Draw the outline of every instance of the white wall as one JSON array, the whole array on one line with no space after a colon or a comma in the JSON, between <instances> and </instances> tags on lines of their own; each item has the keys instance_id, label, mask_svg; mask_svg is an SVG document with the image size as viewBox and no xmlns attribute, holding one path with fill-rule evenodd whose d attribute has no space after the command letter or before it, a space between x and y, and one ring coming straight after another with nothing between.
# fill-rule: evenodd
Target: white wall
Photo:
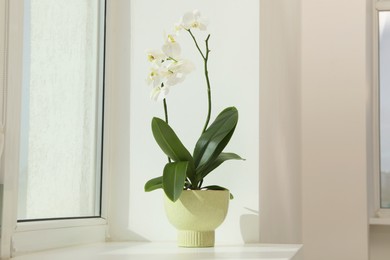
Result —
<instances>
[{"instance_id":1,"label":"white wall","mask_svg":"<svg viewBox=\"0 0 390 260\"><path fill-rule=\"evenodd\" d=\"M371 47L370 42L372 21L370 1L357 1L352 10L348 1L341 2L305 1L263 1L261 3L261 62L262 70L261 81L260 118L269 124L261 124L260 138L268 144L260 147L261 155L261 194L269 194L261 197L261 226L260 231L261 241L278 243L289 241L298 241L303 228L303 237L306 259L367 259L367 229L365 203L366 182L363 172L367 169L372 169L372 165L365 166L365 155L370 156L372 152L370 145L364 148L366 140L365 130L370 121L365 122L365 112L370 113L370 95L367 82L371 82L370 73L371 63L370 59ZM289 86L295 86L294 75L297 70L297 52L292 49L288 51L285 47L299 42L301 27L305 31L302 40L303 66L302 79L302 92L298 86L294 90L302 93L303 132L302 157L304 168L301 185L300 173L290 169L290 175L283 175L282 165L286 162L295 162L299 157L299 153L283 152L293 147L288 145L274 153L278 160L270 161L271 155L263 151L277 150L276 141L280 137L271 129L272 121L287 122L288 118L292 119L288 125L289 129L297 129L294 125L294 120L298 121L300 116L283 117L269 111L280 111L271 108L275 100L282 99ZM371 226L369 237L370 260L388 260L390 253L390 229L386 226ZM305 218L300 228L297 220L293 226L287 224L285 212L289 212L289 218L300 219L299 197L280 198L272 194L277 194L281 191L291 191L302 188L304 197L302 211ZM294 103L300 103L300 98L290 94L283 104L293 111ZM281 136L290 136L286 139L297 138L289 131L280 131ZM300 12L295 9L302 3L302 24L296 24L300 17ZM371 177L367 185L372 186ZM280 42L289 42L284 46ZM290 167L299 171L299 167ZM347 18L348 23L342 22Z\"/></svg>"},{"instance_id":2,"label":"white wall","mask_svg":"<svg viewBox=\"0 0 390 260\"><path fill-rule=\"evenodd\" d=\"M328 260L346 259L363 260L368 259L367 180L367 150L366 145L367 137L366 128L367 124L366 111L367 94L371 83L369 68L371 57L368 46L368 40L372 36L366 27L370 12L367 0L354 0L352 6L349 0L302 0L302 160L303 222L303 236L305 259Z\"/></svg>"},{"instance_id":3,"label":"white wall","mask_svg":"<svg viewBox=\"0 0 390 260\"><path fill-rule=\"evenodd\" d=\"M301 200L301 139L300 135L301 127L300 103L301 99L300 80L300 0L262 0L260 17L261 21L261 38L260 115L260 233L261 242L270 243L302 243Z\"/></svg>"},{"instance_id":4,"label":"white wall","mask_svg":"<svg viewBox=\"0 0 390 260\"><path fill-rule=\"evenodd\" d=\"M213 95L213 118L225 107L234 105L239 109L240 118L236 131L226 150L235 152L246 158L246 162L236 161L227 162L206 179L206 184L218 184L230 188L235 197L231 202L228 216L224 223L217 231L217 243L228 242L237 243L258 241L259 169L259 136L259 4L257 0L240 1L236 0L202 1L186 1L172 0L164 1L131 1L130 5L123 0L112 4L117 10L115 34L129 33L125 24L129 22L124 14L131 8L131 42L118 42L117 50L112 52L119 58L123 54L122 64L112 64L109 79L114 89L112 94L119 97L117 104L111 104L112 110L116 112L116 127L111 134L114 150L111 160L113 176L112 181L112 200L119 202L111 207L110 221L113 225L110 231L112 239L161 240L176 241L176 231L167 221L163 207L163 190L146 193L142 190L147 179L161 175L166 159L155 142L151 133L150 122L153 116L163 117L162 104L149 99L150 87L144 82L149 69L145 53L146 49L160 48L163 42L163 31L169 32L175 22L187 11L198 9L210 20L209 32L211 32L209 74L211 79ZM170 124L191 152L202 129L206 115L206 90L201 59L188 35L182 34L178 39L182 46L182 55L195 63L197 69L189 75L184 83L173 88L168 98ZM129 64L124 60L130 56L130 73L123 70ZM128 211L120 207L123 203L130 206ZM201 44L206 35L199 34ZM130 100L126 101L129 90ZM129 105L130 115L126 116ZM130 141L126 138L130 131ZM115 75L119 75L120 79L115 79ZM130 191L125 188L130 184ZM126 123L130 117L130 124Z\"/></svg>"}]
</instances>

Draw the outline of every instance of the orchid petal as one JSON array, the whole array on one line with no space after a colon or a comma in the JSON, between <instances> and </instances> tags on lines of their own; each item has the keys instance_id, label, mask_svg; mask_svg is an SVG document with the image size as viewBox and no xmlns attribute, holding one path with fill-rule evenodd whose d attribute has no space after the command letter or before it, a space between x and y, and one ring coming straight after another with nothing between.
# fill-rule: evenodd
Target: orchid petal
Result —
<instances>
[{"instance_id":1,"label":"orchid petal","mask_svg":"<svg viewBox=\"0 0 390 260\"><path fill-rule=\"evenodd\" d=\"M201 14L199 10L194 10L193 12L189 12L185 13L181 20L181 23L183 28L188 30L194 28L194 29L207 30L208 20L201 16Z\"/></svg>"},{"instance_id":2,"label":"orchid petal","mask_svg":"<svg viewBox=\"0 0 390 260\"><path fill-rule=\"evenodd\" d=\"M157 50L149 50L146 52L147 56L149 62L154 63L160 64L161 63L167 58L165 54L161 51Z\"/></svg>"},{"instance_id":3,"label":"orchid petal","mask_svg":"<svg viewBox=\"0 0 390 260\"><path fill-rule=\"evenodd\" d=\"M150 94L150 98L154 100L155 101L160 101L164 99L168 95L169 91L169 87L165 86L164 87L158 86L157 86L153 88Z\"/></svg>"},{"instance_id":4,"label":"orchid petal","mask_svg":"<svg viewBox=\"0 0 390 260\"><path fill-rule=\"evenodd\" d=\"M194 11L193 9L192 15L193 13L193 17L196 21L197 20L201 17L201 14L199 10L195 9Z\"/></svg>"},{"instance_id":5,"label":"orchid petal","mask_svg":"<svg viewBox=\"0 0 390 260\"><path fill-rule=\"evenodd\" d=\"M181 23L184 29L188 29L187 30L191 28L191 25L194 20L194 16L192 12L188 12L184 14L181 20Z\"/></svg>"},{"instance_id":6,"label":"orchid petal","mask_svg":"<svg viewBox=\"0 0 390 260\"><path fill-rule=\"evenodd\" d=\"M166 56L176 59L180 57L181 52L181 48L179 44L176 42L167 42L162 46L162 50Z\"/></svg>"}]
</instances>

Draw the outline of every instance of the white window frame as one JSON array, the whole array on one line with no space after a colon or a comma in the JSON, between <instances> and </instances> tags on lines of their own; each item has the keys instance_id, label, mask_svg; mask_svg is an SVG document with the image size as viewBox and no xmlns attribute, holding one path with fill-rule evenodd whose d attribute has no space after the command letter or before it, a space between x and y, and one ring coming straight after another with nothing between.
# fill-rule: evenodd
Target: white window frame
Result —
<instances>
[{"instance_id":1,"label":"white window frame","mask_svg":"<svg viewBox=\"0 0 390 260\"><path fill-rule=\"evenodd\" d=\"M5 134L5 148L1 168L4 178L3 211L0 250L1 259L36 251L86 243L106 241L107 237L108 222L110 174L110 136L109 121L111 110L110 76L106 68L105 85L105 115L103 154L103 174L101 212L101 218L88 218L27 222L17 223L18 184L20 135L21 97L23 66L23 18L24 0L3 0L6 7L7 30L6 37L7 47L6 72L7 102ZM111 1L106 2L106 31L110 30L113 24L110 20L114 17L110 12ZM109 63L113 51L106 48L105 55L105 64ZM111 40L107 34L106 43Z\"/></svg>"},{"instance_id":2,"label":"white window frame","mask_svg":"<svg viewBox=\"0 0 390 260\"><path fill-rule=\"evenodd\" d=\"M381 189L380 182L381 184L380 163L380 139L379 128L380 124L379 111L379 19L379 11L390 11L390 1L386 0L379 1L375 0L373 5L374 9L373 32L373 77L372 100L372 160L373 182L374 190L373 203L374 211L370 215L370 224L375 225L390 225L390 209L381 208Z\"/></svg>"}]
</instances>

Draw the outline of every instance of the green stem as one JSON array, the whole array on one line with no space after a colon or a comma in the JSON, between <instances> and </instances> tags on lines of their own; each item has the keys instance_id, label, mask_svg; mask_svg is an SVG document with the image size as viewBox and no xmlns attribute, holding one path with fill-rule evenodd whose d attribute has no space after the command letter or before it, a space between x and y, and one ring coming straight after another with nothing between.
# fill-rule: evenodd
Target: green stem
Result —
<instances>
[{"instance_id":1,"label":"green stem","mask_svg":"<svg viewBox=\"0 0 390 260\"><path fill-rule=\"evenodd\" d=\"M208 74L208 58L210 50L209 51L208 42L210 36L209 34L205 41L206 43L206 55L204 59L204 70L207 86L208 104L208 112L206 120L202 133L204 133L206 130L208 126L208 124L210 120L212 104L211 101L211 89L210 82Z\"/></svg>"},{"instance_id":2,"label":"green stem","mask_svg":"<svg viewBox=\"0 0 390 260\"><path fill-rule=\"evenodd\" d=\"M177 62L179 61L171 57L167 57L169 58L166 60L171 60L175 62Z\"/></svg>"},{"instance_id":3,"label":"green stem","mask_svg":"<svg viewBox=\"0 0 390 260\"><path fill-rule=\"evenodd\" d=\"M192 30L187 30L191 36L199 52L203 59L204 63L204 70L207 86L208 106L208 111L206 121L202 131L203 134L205 132L208 126L210 120L212 104L211 99L211 87L210 80L208 74L208 59L210 50L209 49L208 42L210 37L210 33L207 37L205 41L206 45L206 54L203 53L200 48L195 37L191 31Z\"/></svg>"},{"instance_id":4,"label":"green stem","mask_svg":"<svg viewBox=\"0 0 390 260\"><path fill-rule=\"evenodd\" d=\"M167 106L166 100L164 97L163 102L164 107L165 121L168 125L169 123L168 119L168 115Z\"/></svg>"},{"instance_id":5,"label":"green stem","mask_svg":"<svg viewBox=\"0 0 390 260\"><path fill-rule=\"evenodd\" d=\"M168 118L167 103L165 97L163 100L164 110L165 117L165 121L168 125ZM168 155L168 162L171 163L171 159Z\"/></svg>"},{"instance_id":6,"label":"green stem","mask_svg":"<svg viewBox=\"0 0 390 260\"><path fill-rule=\"evenodd\" d=\"M188 31L192 38L196 46L196 47L201 55L204 60L205 58L205 57L199 46L195 37L191 31L190 29L186 30ZM209 34L208 39L210 36Z\"/></svg>"}]
</instances>

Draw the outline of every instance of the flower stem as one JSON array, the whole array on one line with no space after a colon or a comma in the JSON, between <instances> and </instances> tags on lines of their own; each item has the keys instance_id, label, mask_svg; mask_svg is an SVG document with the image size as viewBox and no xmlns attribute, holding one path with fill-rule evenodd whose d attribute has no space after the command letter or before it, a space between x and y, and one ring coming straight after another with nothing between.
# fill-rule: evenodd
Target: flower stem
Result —
<instances>
[{"instance_id":1,"label":"flower stem","mask_svg":"<svg viewBox=\"0 0 390 260\"><path fill-rule=\"evenodd\" d=\"M165 121L168 125L169 123L168 119L168 115L167 106L166 99L164 97L163 101L164 109L165 117Z\"/></svg>"},{"instance_id":2,"label":"flower stem","mask_svg":"<svg viewBox=\"0 0 390 260\"><path fill-rule=\"evenodd\" d=\"M202 131L203 134L206 130L208 126L210 120L212 104L211 99L211 87L209 78L208 73L208 59L210 50L209 49L208 42L210 37L210 33L207 37L205 41L206 45L206 54L203 53L200 48L195 37L191 31L192 30L187 30L191 36L199 52L203 59L204 63L204 71L207 85L208 105L208 112L205 124Z\"/></svg>"},{"instance_id":3,"label":"flower stem","mask_svg":"<svg viewBox=\"0 0 390 260\"><path fill-rule=\"evenodd\" d=\"M205 41L206 45L206 55L204 59L204 69L207 86L208 102L208 111L207 118L202 132L203 134L206 130L208 126L208 124L210 120L212 104L211 101L211 89L210 82L208 74L208 58L210 50L209 49L208 45L208 41L210 37L210 34L209 34Z\"/></svg>"},{"instance_id":4,"label":"flower stem","mask_svg":"<svg viewBox=\"0 0 390 260\"><path fill-rule=\"evenodd\" d=\"M190 29L186 30L188 31L192 38L196 46L196 47L201 55L204 60L205 58L205 57L199 46L195 37L191 31Z\"/></svg>"},{"instance_id":5,"label":"flower stem","mask_svg":"<svg viewBox=\"0 0 390 260\"><path fill-rule=\"evenodd\" d=\"M167 103L165 97L163 100L164 110L165 117L165 121L168 125L168 116ZM171 159L168 155L168 162L171 163Z\"/></svg>"}]
</instances>

